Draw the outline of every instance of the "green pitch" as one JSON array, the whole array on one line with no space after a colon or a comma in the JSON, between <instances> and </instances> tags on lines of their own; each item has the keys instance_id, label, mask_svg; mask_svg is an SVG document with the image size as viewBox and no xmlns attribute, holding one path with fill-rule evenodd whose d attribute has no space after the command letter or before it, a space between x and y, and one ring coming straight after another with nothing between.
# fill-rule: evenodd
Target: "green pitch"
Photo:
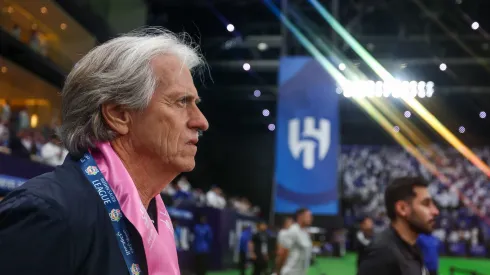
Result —
<instances>
[{"instance_id":1,"label":"green pitch","mask_svg":"<svg viewBox=\"0 0 490 275\"><path fill-rule=\"evenodd\" d=\"M351 253L341 259L335 258L317 258L316 265L310 268L308 275L321 275L323 272L326 275L356 275L356 255ZM439 275L450 275L449 270L451 266L456 267L474 270L474 271L490 275L490 259L473 259L450 257L442 257L440 260L440 266ZM214 272L209 273L209 275L236 275L240 272L231 269L230 271ZM456 273L456 275L468 275L461 273ZM251 270L247 274L251 274Z\"/></svg>"}]
</instances>

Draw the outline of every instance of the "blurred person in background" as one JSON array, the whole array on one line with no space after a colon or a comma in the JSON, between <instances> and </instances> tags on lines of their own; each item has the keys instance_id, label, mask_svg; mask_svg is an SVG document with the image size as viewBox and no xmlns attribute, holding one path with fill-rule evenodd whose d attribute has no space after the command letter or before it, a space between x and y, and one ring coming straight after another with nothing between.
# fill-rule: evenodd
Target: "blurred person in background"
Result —
<instances>
[{"instance_id":1,"label":"blurred person in background","mask_svg":"<svg viewBox=\"0 0 490 275\"><path fill-rule=\"evenodd\" d=\"M239 267L240 275L245 275L245 273L248 261L249 251L249 243L252 237L252 230L250 226L244 226L242 229L241 235L239 241Z\"/></svg>"},{"instance_id":2,"label":"blurred person in background","mask_svg":"<svg viewBox=\"0 0 490 275\"><path fill-rule=\"evenodd\" d=\"M14 116L13 115L10 119L8 133L9 131L9 139L7 143L12 155L17 157L26 159L30 159L30 154L29 150L25 147L22 141L22 132L20 136L17 130L18 121L18 117Z\"/></svg>"},{"instance_id":3,"label":"blurred person in background","mask_svg":"<svg viewBox=\"0 0 490 275\"><path fill-rule=\"evenodd\" d=\"M195 201L197 206L204 206L206 202L206 197L202 189L198 188L197 188L193 190L192 195L193 200Z\"/></svg>"},{"instance_id":4,"label":"blurred person in background","mask_svg":"<svg viewBox=\"0 0 490 275\"><path fill-rule=\"evenodd\" d=\"M208 205L209 206L220 209L224 209L226 206L226 201L223 196L222 190L218 187L214 186L207 192L206 196L206 200Z\"/></svg>"},{"instance_id":5,"label":"blurred person in background","mask_svg":"<svg viewBox=\"0 0 490 275\"><path fill-rule=\"evenodd\" d=\"M428 270L430 275L438 275L439 259L439 251L440 241L435 237L429 234L420 234L417 240L417 246L421 249L425 265Z\"/></svg>"},{"instance_id":6,"label":"blurred person in background","mask_svg":"<svg viewBox=\"0 0 490 275\"><path fill-rule=\"evenodd\" d=\"M5 146L5 147L8 146L9 134L8 123L4 123L0 121L0 147Z\"/></svg>"},{"instance_id":7,"label":"blurred person in background","mask_svg":"<svg viewBox=\"0 0 490 275\"><path fill-rule=\"evenodd\" d=\"M261 275L265 274L268 268L269 258L269 253L268 249L269 243L269 235L267 231L267 224L263 221L259 221L257 228L257 232L253 235L251 240L249 244L250 257L253 263L254 268L253 269L253 275Z\"/></svg>"},{"instance_id":8,"label":"blurred person in background","mask_svg":"<svg viewBox=\"0 0 490 275\"><path fill-rule=\"evenodd\" d=\"M18 116L18 121L19 125L18 126L19 131L21 130L25 130L30 128L30 121L27 107L24 107L19 111Z\"/></svg>"},{"instance_id":9,"label":"blurred person in background","mask_svg":"<svg viewBox=\"0 0 490 275\"><path fill-rule=\"evenodd\" d=\"M194 230L194 248L196 260L196 275L203 275L207 273L208 267L208 263L210 259L209 257L211 250L212 246L213 236L212 230L210 226L207 221L207 216L201 216L198 224L195 225Z\"/></svg>"},{"instance_id":10,"label":"blurred person in background","mask_svg":"<svg viewBox=\"0 0 490 275\"><path fill-rule=\"evenodd\" d=\"M283 221L283 223L281 229L279 230L277 239L278 245L283 242L288 230L294 223L294 219L291 217L285 217Z\"/></svg>"},{"instance_id":11,"label":"blurred person in background","mask_svg":"<svg viewBox=\"0 0 490 275\"><path fill-rule=\"evenodd\" d=\"M313 247L310 235L307 230L311 226L313 219L311 211L305 208L301 208L295 212L295 223L289 228L279 244L279 247L277 255L276 268L277 274L284 275L305 275L309 268L312 255L312 249Z\"/></svg>"},{"instance_id":12,"label":"blurred person in background","mask_svg":"<svg viewBox=\"0 0 490 275\"><path fill-rule=\"evenodd\" d=\"M7 100L6 100L2 107L0 115L0 123L3 123L4 125L10 122L11 116L11 109L10 102Z\"/></svg>"},{"instance_id":13,"label":"blurred person in background","mask_svg":"<svg viewBox=\"0 0 490 275\"><path fill-rule=\"evenodd\" d=\"M21 36L21 29L19 25L18 24L14 24L14 25L10 32L12 36L19 40L20 40Z\"/></svg>"},{"instance_id":14,"label":"blurred person in background","mask_svg":"<svg viewBox=\"0 0 490 275\"><path fill-rule=\"evenodd\" d=\"M181 235L182 237L182 227L181 227L179 222L178 221L174 221L172 222L174 234L174 239L177 251L180 251L182 248L181 239L182 241Z\"/></svg>"},{"instance_id":15,"label":"blurred person in background","mask_svg":"<svg viewBox=\"0 0 490 275\"><path fill-rule=\"evenodd\" d=\"M373 221L369 216L365 216L360 219L360 222L359 229L356 234L356 238L357 260L357 268L359 268L359 265L362 260L365 256L365 253L367 248L370 244L372 240L374 233L374 225Z\"/></svg>"},{"instance_id":16,"label":"blurred person in background","mask_svg":"<svg viewBox=\"0 0 490 275\"><path fill-rule=\"evenodd\" d=\"M184 191L189 193L190 192L192 187L190 183L185 175L183 175L178 179L177 184L180 188L180 190Z\"/></svg>"},{"instance_id":17,"label":"blurred person in background","mask_svg":"<svg viewBox=\"0 0 490 275\"><path fill-rule=\"evenodd\" d=\"M158 193L180 174L194 170L199 133L208 129L208 122L198 107L199 97L193 81L192 73L205 63L196 45L190 42L187 35L177 35L167 30L147 29L115 38L96 47L81 59L68 75L62 93L62 121L60 136L69 153L64 163L52 172L31 179L10 193L0 204L0 254L2 273L9 274L91 275L152 274L180 275L171 219Z\"/></svg>"},{"instance_id":18,"label":"blurred person in background","mask_svg":"<svg viewBox=\"0 0 490 275\"><path fill-rule=\"evenodd\" d=\"M56 135L52 135L50 139L50 141L43 145L41 149L40 156L43 162L48 165L52 166L56 166L61 165L68 154L67 150L61 146L61 142L58 136Z\"/></svg>"},{"instance_id":19,"label":"blurred person in background","mask_svg":"<svg viewBox=\"0 0 490 275\"><path fill-rule=\"evenodd\" d=\"M360 264L359 275L423 275L428 274L422 255L416 244L418 236L423 233L430 234L434 229L436 217L439 215L439 211L435 205L428 191L428 184L423 179L416 177L402 177L394 180L385 190L385 205L387 214L391 221L391 226L375 238L372 243L367 249L365 255Z\"/></svg>"}]
</instances>

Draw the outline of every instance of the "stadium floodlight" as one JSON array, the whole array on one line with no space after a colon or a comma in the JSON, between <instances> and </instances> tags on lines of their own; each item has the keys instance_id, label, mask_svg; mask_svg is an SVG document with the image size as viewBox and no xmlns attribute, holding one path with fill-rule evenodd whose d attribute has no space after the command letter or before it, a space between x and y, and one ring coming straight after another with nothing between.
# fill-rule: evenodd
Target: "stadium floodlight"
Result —
<instances>
[{"instance_id":1,"label":"stadium floodlight","mask_svg":"<svg viewBox=\"0 0 490 275\"><path fill-rule=\"evenodd\" d=\"M431 97L434 93L434 83L431 81L427 82L421 81L402 81L398 80L390 81L382 81L362 80L360 81L346 81L343 86L339 86L336 90L337 94L342 94L346 97L366 98L381 97L405 98L409 97L413 98L417 97L420 98Z\"/></svg>"},{"instance_id":2,"label":"stadium floodlight","mask_svg":"<svg viewBox=\"0 0 490 275\"><path fill-rule=\"evenodd\" d=\"M479 23L477 22L473 22L471 26L471 27L473 30L477 30L479 27Z\"/></svg>"}]
</instances>

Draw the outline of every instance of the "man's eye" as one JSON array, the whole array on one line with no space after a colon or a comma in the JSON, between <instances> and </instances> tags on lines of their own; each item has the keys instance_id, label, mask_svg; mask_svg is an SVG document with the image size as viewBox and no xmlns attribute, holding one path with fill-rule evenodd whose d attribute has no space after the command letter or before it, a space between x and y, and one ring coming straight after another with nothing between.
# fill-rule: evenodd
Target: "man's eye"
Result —
<instances>
[{"instance_id":1,"label":"man's eye","mask_svg":"<svg viewBox=\"0 0 490 275\"><path fill-rule=\"evenodd\" d=\"M183 104L187 104L188 102L188 98L186 97L179 99L179 103Z\"/></svg>"}]
</instances>

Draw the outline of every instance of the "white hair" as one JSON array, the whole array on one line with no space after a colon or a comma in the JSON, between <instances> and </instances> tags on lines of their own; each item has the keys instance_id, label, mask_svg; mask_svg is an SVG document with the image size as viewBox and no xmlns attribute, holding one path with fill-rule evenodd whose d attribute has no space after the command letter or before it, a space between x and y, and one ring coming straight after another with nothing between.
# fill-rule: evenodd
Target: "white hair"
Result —
<instances>
[{"instance_id":1,"label":"white hair","mask_svg":"<svg viewBox=\"0 0 490 275\"><path fill-rule=\"evenodd\" d=\"M112 103L123 106L131 110L144 110L148 105L156 88L158 80L150 63L156 56L165 55L172 55L178 57L193 73L196 69L205 68L205 62L198 47L186 33L175 34L167 30L154 28L146 28L113 39L94 48L78 62L67 77L62 93L62 124L59 131L59 135L64 145L71 154L80 154L95 146L96 142L111 141L117 134L106 125L101 112L101 106L106 103Z\"/></svg>"}]
</instances>

